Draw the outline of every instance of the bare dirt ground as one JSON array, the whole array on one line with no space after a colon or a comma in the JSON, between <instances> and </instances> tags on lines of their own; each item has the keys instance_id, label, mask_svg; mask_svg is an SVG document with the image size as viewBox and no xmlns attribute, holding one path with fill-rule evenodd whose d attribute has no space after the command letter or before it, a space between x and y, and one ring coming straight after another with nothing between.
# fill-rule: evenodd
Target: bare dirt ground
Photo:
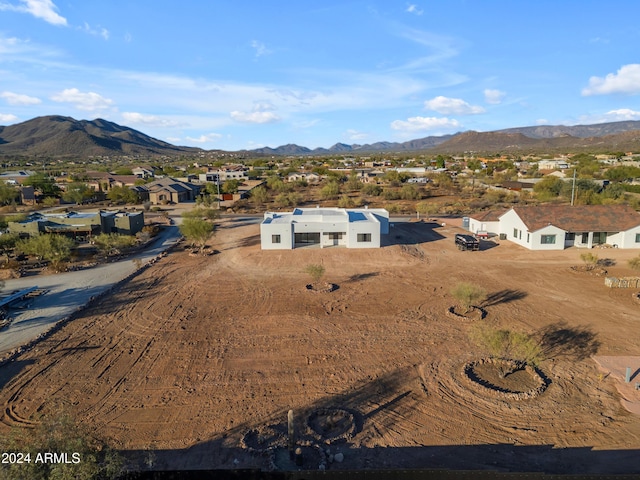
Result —
<instances>
[{"instance_id":1,"label":"bare dirt ground","mask_svg":"<svg viewBox=\"0 0 640 480\"><path fill-rule=\"evenodd\" d=\"M27 426L38 416L66 402L82 423L89 425L143 466L161 469L234 468L291 468L285 448L287 411L293 408L307 469L316 469L323 461L328 468L478 468L565 473L640 473L640 417L623 408L614 375L605 376L591 356L615 357L639 355L640 309L628 290L608 289L601 277L571 271L568 267L578 264L581 251L531 252L507 242L484 242L481 252L458 252L452 239L458 227L426 222L397 223L384 248L371 250L301 248L293 251L260 251L259 226L226 220L210 244L221 253L203 258L178 250L145 271L11 363L0 367L0 405L4 406L0 434L12 425ZM464 364L487 355L468 339L471 322L446 314L454 302L449 290L461 280L482 284L489 293L484 323L536 333L544 342L548 358L540 369L551 382L543 394L529 400L508 400L484 390L463 376ZM329 294L306 291L305 265L322 262L326 270L325 280L340 287ZM632 276L625 262L638 251L598 250L599 257L609 259L611 276ZM319 447L345 455L342 463L331 463ZM532 381L520 373L513 381L526 387Z\"/></svg>"}]
</instances>

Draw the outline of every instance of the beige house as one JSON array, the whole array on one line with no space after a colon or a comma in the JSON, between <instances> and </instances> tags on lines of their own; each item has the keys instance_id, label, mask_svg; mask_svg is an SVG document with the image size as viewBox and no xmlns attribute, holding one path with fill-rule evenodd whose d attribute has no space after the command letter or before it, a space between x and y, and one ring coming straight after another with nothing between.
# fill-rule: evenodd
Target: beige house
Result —
<instances>
[{"instance_id":1,"label":"beige house","mask_svg":"<svg viewBox=\"0 0 640 480\"><path fill-rule=\"evenodd\" d=\"M75 238L80 237L87 237L104 233L113 233L133 235L142 230L144 226L144 212L101 211L96 212L70 212L59 214L49 214L33 213L25 220L18 222L8 222L8 228L11 233L16 233L21 235L36 236L41 234L52 233L64 234Z\"/></svg>"},{"instance_id":2,"label":"beige house","mask_svg":"<svg viewBox=\"0 0 640 480\"><path fill-rule=\"evenodd\" d=\"M147 184L139 186L137 191L145 191L150 202L157 205L162 204L177 203L194 202L199 194L201 186L194 184L180 181L170 177L165 177Z\"/></svg>"}]
</instances>

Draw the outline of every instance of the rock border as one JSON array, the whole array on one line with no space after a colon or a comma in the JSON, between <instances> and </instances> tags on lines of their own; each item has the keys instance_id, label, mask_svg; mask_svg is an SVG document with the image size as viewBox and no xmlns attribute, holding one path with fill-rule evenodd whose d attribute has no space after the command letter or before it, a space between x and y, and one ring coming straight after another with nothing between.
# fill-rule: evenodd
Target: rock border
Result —
<instances>
[{"instance_id":1,"label":"rock border","mask_svg":"<svg viewBox=\"0 0 640 480\"><path fill-rule=\"evenodd\" d=\"M338 289L339 287L337 284L326 282L319 284L307 284L305 287L306 291L314 293L329 293L334 291Z\"/></svg>"},{"instance_id":2,"label":"rock border","mask_svg":"<svg viewBox=\"0 0 640 480\"><path fill-rule=\"evenodd\" d=\"M459 320L480 320L484 319L487 315L487 311L480 307L472 306L470 311L466 314L456 313L456 305L448 307L446 314L450 317Z\"/></svg>"},{"instance_id":3,"label":"rock border","mask_svg":"<svg viewBox=\"0 0 640 480\"><path fill-rule=\"evenodd\" d=\"M495 397L512 400L525 400L535 398L544 392L550 383L550 381L539 369L513 360L490 358L485 358L475 361L466 363L463 368L463 377L474 386L478 386L483 388L483 390ZM494 365L499 363L506 364L512 368L525 370L538 384L538 386L530 390L523 392L512 391L492 384L478 376L475 372L475 367L479 365L490 364Z\"/></svg>"},{"instance_id":4,"label":"rock border","mask_svg":"<svg viewBox=\"0 0 640 480\"><path fill-rule=\"evenodd\" d=\"M328 444L341 440L349 441L354 438L358 431L355 414L346 409L338 407L329 407L315 410L307 417L306 425L311 433L315 438ZM330 415L337 413L341 413L348 419L351 425L346 431L340 434L332 436L326 436L316 430L313 425L313 420L322 415Z\"/></svg>"},{"instance_id":5,"label":"rock border","mask_svg":"<svg viewBox=\"0 0 640 480\"><path fill-rule=\"evenodd\" d=\"M569 270L573 273L586 274L596 276L607 276L607 270L601 267L595 266L579 265L569 266Z\"/></svg>"}]
</instances>

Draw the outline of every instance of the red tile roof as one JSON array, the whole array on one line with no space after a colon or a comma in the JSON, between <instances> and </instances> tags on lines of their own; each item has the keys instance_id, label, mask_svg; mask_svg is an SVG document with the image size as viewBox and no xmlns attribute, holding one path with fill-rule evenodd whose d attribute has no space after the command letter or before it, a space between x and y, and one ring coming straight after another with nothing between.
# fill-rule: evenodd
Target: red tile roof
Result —
<instances>
[{"instance_id":1,"label":"red tile roof","mask_svg":"<svg viewBox=\"0 0 640 480\"><path fill-rule=\"evenodd\" d=\"M508 211L505 209L498 210L489 210L482 212L480 212L470 215L472 219L483 222L489 222L498 221L500 216L501 216Z\"/></svg>"},{"instance_id":2,"label":"red tile roof","mask_svg":"<svg viewBox=\"0 0 640 480\"><path fill-rule=\"evenodd\" d=\"M549 225L553 225L566 231L573 232L616 232L625 231L640 225L640 214L631 207L626 205L582 205L578 206L558 205L542 205L538 206L532 206L514 207L513 209L523 221L531 233Z\"/></svg>"}]
</instances>

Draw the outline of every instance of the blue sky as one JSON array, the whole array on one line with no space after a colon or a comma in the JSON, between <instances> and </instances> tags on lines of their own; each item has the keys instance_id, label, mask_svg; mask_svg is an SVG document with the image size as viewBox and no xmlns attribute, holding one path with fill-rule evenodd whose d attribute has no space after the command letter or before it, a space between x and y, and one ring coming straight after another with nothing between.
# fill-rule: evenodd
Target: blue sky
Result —
<instances>
[{"instance_id":1,"label":"blue sky","mask_svg":"<svg viewBox=\"0 0 640 480\"><path fill-rule=\"evenodd\" d=\"M10 125L44 115L64 115L79 119L103 118L175 144L229 150L297 143L311 148L328 147L337 142L365 144L380 141L400 141L467 130L485 131L538 124L584 124L640 118L640 1L541 0L353 1L279 1L53 0L0 0L0 125Z\"/></svg>"}]
</instances>

